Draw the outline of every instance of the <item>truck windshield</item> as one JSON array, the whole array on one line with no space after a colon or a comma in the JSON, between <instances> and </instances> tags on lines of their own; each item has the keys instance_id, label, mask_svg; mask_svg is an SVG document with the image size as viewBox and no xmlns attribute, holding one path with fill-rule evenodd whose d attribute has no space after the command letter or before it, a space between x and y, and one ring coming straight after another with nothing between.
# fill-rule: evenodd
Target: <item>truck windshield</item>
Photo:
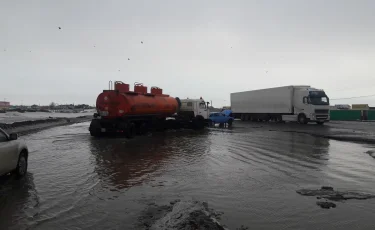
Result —
<instances>
[{"instance_id":1,"label":"truck windshield","mask_svg":"<svg viewBox=\"0 0 375 230\"><path fill-rule=\"evenodd\" d=\"M317 105L329 105L329 101L328 97L309 97L310 104Z\"/></svg>"},{"instance_id":2,"label":"truck windshield","mask_svg":"<svg viewBox=\"0 0 375 230\"><path fill-rule=\"evenodd\" d=\"M205 109L206 107L206 106L205 102L201 102L199 105L199 106L201 109Z\"/></svg>"},{"instance_id":3,"label":"truck windshield","mask_svg":"<svg viewBox=\"0 0 375 230\"><path fill-rule=\"evenodd\" d=\"M329 99L325 93L324 91L310 91L309 94L309 103L315 105L329 105Z\"/></svg>"}]
</instances>

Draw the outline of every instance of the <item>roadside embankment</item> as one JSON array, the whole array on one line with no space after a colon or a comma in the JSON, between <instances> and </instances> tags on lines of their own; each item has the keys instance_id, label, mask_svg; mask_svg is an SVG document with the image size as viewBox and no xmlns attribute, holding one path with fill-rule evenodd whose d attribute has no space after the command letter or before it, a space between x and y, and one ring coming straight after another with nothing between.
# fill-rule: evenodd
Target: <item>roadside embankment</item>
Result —
<instances>
[{"instance_id":1,"label":"roadside embankment","mask_svg":"<svg viewBox=\"0 0 375 230\"><path fill-rule=\"evenodd\" d=\"M36 120L24 121L16 122L8 124L6 123L0 123L0 127L9 133L17 133L21 135L23 135L40 131L46 129L59 126L67 125L84 122L91 120L92 116L90 115L84 115L86 116L82 116L70 118L49 118Z\"/></svg>"},{"instance_id":2,"label":"roadside embankment","mask_svg":"<svg viewBox=\"0 0 375 230\"><path fill-rule=\"evenodd\" d=\"M265 130L273 132L284 132L302 134L311 135L311 136L324 138L341 141L360 143L375 144L375 123L365 122L340 122L336 121L327 123L323 125L312 124L304 125L299 124L295 123L277 123L267 122L244 122L236 120L233 125L233 129L244 128L250 129L255 128L259 131Z\"/></svg>"}]
</instances>

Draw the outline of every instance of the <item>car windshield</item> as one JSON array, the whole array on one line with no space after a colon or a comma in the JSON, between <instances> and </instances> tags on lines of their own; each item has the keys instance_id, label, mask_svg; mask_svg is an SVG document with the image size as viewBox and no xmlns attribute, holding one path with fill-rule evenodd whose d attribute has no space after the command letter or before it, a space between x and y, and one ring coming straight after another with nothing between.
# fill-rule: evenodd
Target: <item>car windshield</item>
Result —
<instances>
[{"instance_id":1,"label":"car windshield","mask_svg":"<svg viewBox=\"0 0 375 230\"><path fill-rule=\"evenodd\" d=\"M7 137L0 129L0 142L2 142L7 141Z\"/></svg>"}]
</instances>

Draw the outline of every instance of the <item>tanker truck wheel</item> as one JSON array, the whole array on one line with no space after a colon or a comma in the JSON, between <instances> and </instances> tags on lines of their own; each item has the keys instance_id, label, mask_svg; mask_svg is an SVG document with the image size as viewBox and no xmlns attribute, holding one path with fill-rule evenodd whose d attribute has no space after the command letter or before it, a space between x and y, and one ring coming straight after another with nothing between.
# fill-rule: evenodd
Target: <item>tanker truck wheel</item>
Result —
<instances>
[{"instance_id":1,"label":"tanker truck wheel","mask_svg":"<svg viewBox=\"0 0 375 230\"><path fill-rule=\"evenodd\" d=\"M127 128L126 130L126 134L125 134L127 138L133 138L136 134L136 127L134 123L132 122L133 123L129 123Z\"/></svg>"},{"instance_id":2,"label":"tanker truck wheel","mask_svg":"<svg viewBox=\"0 0 375 230\"><path fill-rule=\"evenodd\" d=\"M193 127L193 129L200 130L198 129L203 129L204 127L204 122L205 122L203 117L199 116L197 116L197 117L193 119L192 123Z\"/></svg>"},{"instance_id":3,"label":"tanker truck wheel","mask_svg":"<svg viewBox=\"0 0 375 230\"><path fill-rule=\"evenodd\" d=\"M101 125L99 121L97 120L92 120L90 124L89 131L90 131L90 135L94 137L100 137L101 135Z\"/></svg>"},{"instance_id":4,"label":"tanker truck wheel","mask_svg":"<svg viewBox=\"0 0 375 230\"><path fill-rule=\"evenodd\" d=\"M143 135L147 133L147 124L144 122L140 124L139 129L138 131L140 135Z\"/></svg>"}]
</instances>

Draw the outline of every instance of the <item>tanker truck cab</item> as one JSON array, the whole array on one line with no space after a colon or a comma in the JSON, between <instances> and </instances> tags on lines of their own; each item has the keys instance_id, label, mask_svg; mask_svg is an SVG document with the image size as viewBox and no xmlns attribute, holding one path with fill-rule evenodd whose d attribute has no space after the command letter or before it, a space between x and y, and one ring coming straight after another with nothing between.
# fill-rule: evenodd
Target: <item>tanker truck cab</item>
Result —
<instances>
[{"instance_id":1,"label":"tanker truck cab","mask_svg":"<svg viewBox=\"0 0 375 230\"><path fill-rule=\"evenodd\" d=\"M293 103L294 107L293 108L294 120L295 120L302 124L306 124L309 122L315 122L319 124L322 124L329 121L329 99L325 92L322 90L317 89L308 87L303 87L294 89Z\"/></svg>"},{"instance_id":2,"label":"tanker truck cab","mask_svg":"<svg viewBox=\"0 0 375 230\"><path fill-rule=\"evenodd\" d=\"M195 118L202 119L206 121L208 121L210 112L208 106L209 102L206 103L202 98L198 99L181 99L181 106L178 115L187 119L191 120Z\"/></svg>"}]
</instances>

